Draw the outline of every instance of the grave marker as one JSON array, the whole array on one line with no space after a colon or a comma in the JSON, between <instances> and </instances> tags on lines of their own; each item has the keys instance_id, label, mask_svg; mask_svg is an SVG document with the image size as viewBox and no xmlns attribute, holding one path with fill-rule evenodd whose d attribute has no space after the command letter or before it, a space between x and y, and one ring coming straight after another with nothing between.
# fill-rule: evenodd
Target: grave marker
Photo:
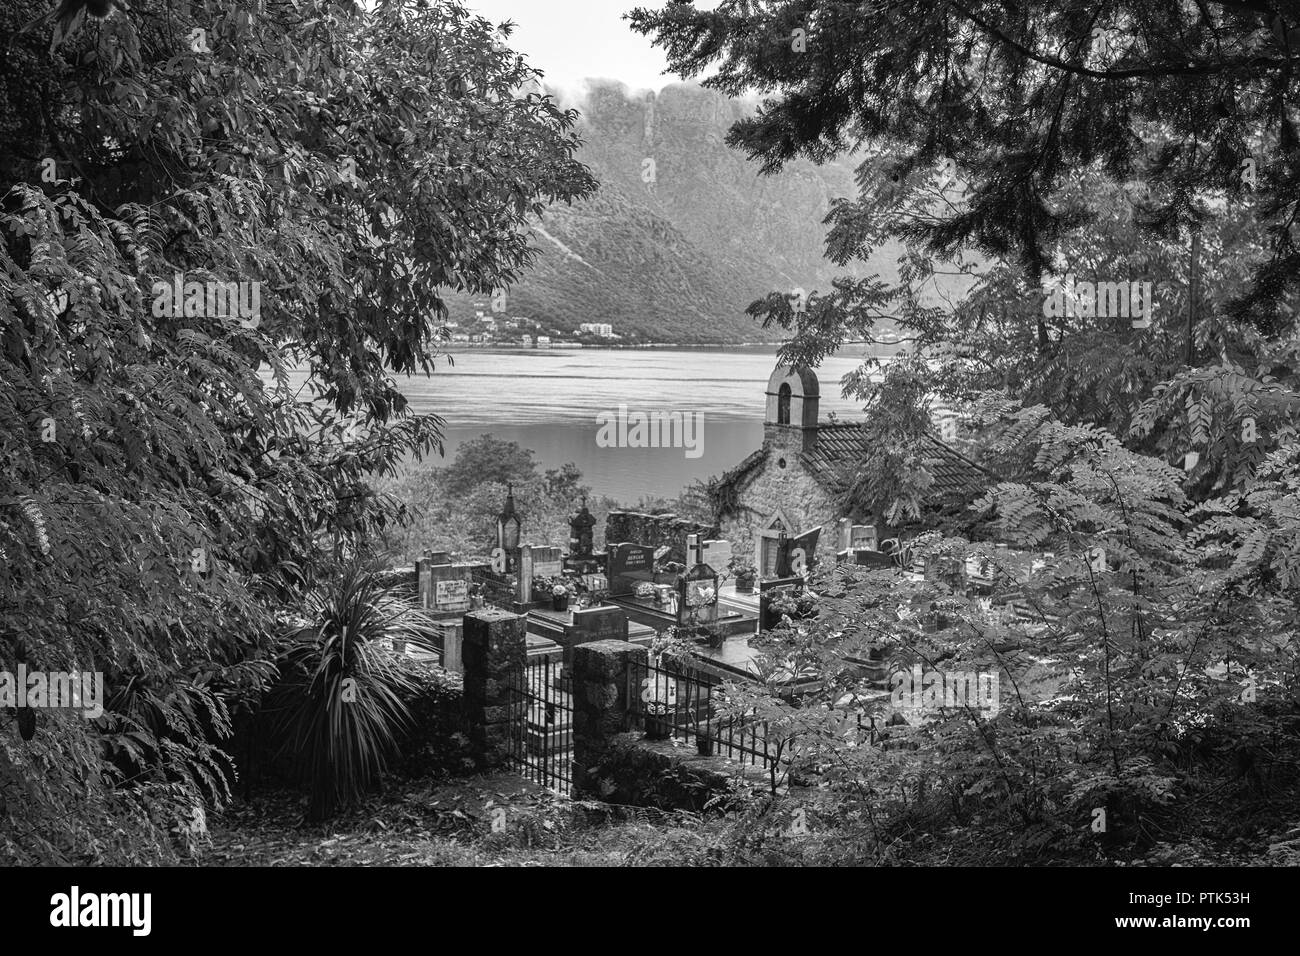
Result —
<instances>
[{"instance_id":1,"label":"grave marker","mask_svg":"<svg viewBox=\"0 0 1300 956\"><path fill-rule=\"evenodd\" d=\"M653 582L654 551L650 547L629 543L622 543L614 546L609 556L609 586L611 595L619 595L633 593L638 583Z\"/></svg>"}]
</instances>

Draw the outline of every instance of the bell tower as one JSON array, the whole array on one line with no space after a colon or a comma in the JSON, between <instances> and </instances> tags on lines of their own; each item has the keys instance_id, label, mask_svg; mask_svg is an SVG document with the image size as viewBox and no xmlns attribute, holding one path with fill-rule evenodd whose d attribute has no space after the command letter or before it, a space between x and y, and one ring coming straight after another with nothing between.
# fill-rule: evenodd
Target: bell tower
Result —
<instances>
[{"instance_id":1,"label":"bell tower","mask_svg":"<svg viewBox=\"0 0 1300 956\"><path fill-rule=\"evenodd\" d=\"M810 451L816 446L818 427L819 403L819 382L814 372L809 368L777 365L769 379L766 391L766 411L764 433L764 445L768 448L802 452Z\"/></svg>"}]
</instances>

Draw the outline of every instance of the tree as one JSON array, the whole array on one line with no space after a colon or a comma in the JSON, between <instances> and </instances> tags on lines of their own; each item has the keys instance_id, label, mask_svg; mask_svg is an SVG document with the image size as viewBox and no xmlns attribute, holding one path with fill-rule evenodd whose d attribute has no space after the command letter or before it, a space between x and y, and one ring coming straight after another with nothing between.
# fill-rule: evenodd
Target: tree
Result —
<instances>
[{"instance_id":1,"label":"tree","mask_svg":"<svg viewBox=\"0 0 1300 956\"><path fill-rule=\"evenodd\" d=\"M386 495L412 503L412 520L385 533L383 549L389 560L400 563L413 562L426 550L446 550L464 559L484 559L496 542L496 519L503 507L508 492L512 492L522 524L522 543L544 546L568 546L570 517L581 499L591 494L591 488L581 483L581 473L571 461L539 475L532 450L486 434L461 444L452 463L441 469L409 468L379 484ZM590 502L599 521L614 502L606 499Z\"/></svg>"},{"instance_id":2,"label":"tree","mask_svg":"<svg viewBox=\"0 0 1300 956\"><path fill-rule=\"evenodd\" d=\"M755 115L732 126L727 141L773 172L796 155L820 161L857 149L859 195L838 202L828 219L827 255L842 266L892 237L908 244L897 284L839 278L799 309L780 291L750 306L752 316L792 333L781 358L810 365L890 318L914 347L904 361L866 364L847 386L868 405L868 425L883 451L857 473L849 504L915 517L930 479L919 452L936 398L968 409L959 444L969 440L989 487L970 509L988 522L980 531L1025 553L1051 551L1058 560L1037 570L998 568L999 552L949 526L913 546L936 562L962 562L973 551L996 564L988 608L1021 606L1024 621L989 621L961 587L890 572L831 574L817 589L830 596L813 624L794 622L767 635L769 686L746 704L791 738L800 724L831 785L845 791L843 820L878 850L902 833L961 821L1017 859L1054 845L1089 853L1091 811L1109 811L1111 834L1148 847L1161 827L1189 824L1180 801L1215 791L1246 802L1259 775L1293 788L1292 760L1261 742L1294 733L1296 531L1297 253L1293 228L1300 198L1295 23L1271 4L1134 2L1013 7L985 0L928 3L724 2L708 13L681 4L630 15L635 29L654 35L684 77L720 64L705 84L733 95L754 87L768 94ZM948 672L986 669L1010 689L996 715L942 704L911 726L890 730L889 748L859 747L856 734L828 733L818 711L860 712L873 691L853 661L870 647L889 648L896 663ZM1137 322L1097 296L1101 283L1152 279L1156 309ZM971 276L971 293L962 301L927 304L921 294L943 270ZM1051 288L1071 274L1090 283L1090 307L1060 309ZM825 676L819 693L792 702L781 681L806 665ZM1254 767L1253 780L1223 770L1230 754Z\"/></svg>"},{"instance_id":3,"label":"tree","mask_svg":"<svg viewBox=\"0 0 1300 956\"><path fill-rule=\"evenodd\" d=\"M1159 391L1166 416L1179 401L1192 410L1141 447L1181 458L1193 442L1219 453L1199 456L1203 492L1246 480L1250 468L1290 438L1298 366L1296 217L1300 209L1300 137L1296 136L1295 24L1267 4L1062 3L1013 15L994 2L870 4L790 2L763 5L725 2L707 13L682 5L631 13L634 29L653 34L683 77L720 63L704 84L736 96L752 87L770 93L755 115L733 125L727 141L773 172L798 155L821 161L859 150L859 196L834 204L826 253L838 264L865 258L886 239L904 239L911 249L896 287L874 278L837 280L799 312L783 292L751 305L750 314L792 333L782 357L814 365L849 338L874 338L878 324L892 317L934 367L900 364L893 373L919 380L900 390L914 409L932 395L971 401L979 390L1004 387L1032 404L1044 400L1067 421L1094 421L1143 439L1151 429L1134 420L1138 406ZM1120 325L1043 314L1042 286L1072 270L1082 279L1128 277L1139 269L1159 287L1159 318L1146 335ZM1252 404L1273 421L1262 442L1241 453L1202 422L1239 424ZM974 296L942 307L923 306L921 295L947 267L979 279ZM878 414L886 386L874 387L867 367L850 387ZM896 506L909 489L885 495L886 480L866 505ZM1191 251L1198 248L1199 293L1193 302ZM1213 414L1203 402L1234 407L1236 415Z\"/></svg>"},{"instance_id":4,"label":"tree","mask_svg":"<svg viewBox=\"0 0 1300 956\"><path fill-rule=\"evenodd\" d=\"M498 439L486 433L461 445L453 462L441 470L438 480L447 493L454 496L463 495L482 484L490 482L500 484L530 480L537 477L532 449L523 449L517 442Z\"/></svg>"},{"instance_id":5,"label":"tree","mask_svg":"<svg viewBox=\"0 0 1300 956\"><path fill-rule=\"evenodd\" d=\"M161 0L139 0L107 20L86 24L50 56L42 31L13 35L46 5L26 0L0 11L7 54L0 68L0 422L0 661L41 669L104 669L111 700L103 721L41 719L34 742L20 742L4 719L0 782L24 843L3 836L4 854L22 859L78 859L86 847L107 859L166 852L169 821L189 818L195 801L223 797L231 766L215 744L229 728L229 709L253 701L272 678L273 643L301 587L405 514L399 501L375 493L371 477L440 446L438 418L411 415L392 375L434 368L443 314L440 287L485 291L514 281L533 257L521 227L550 202L585 195L594 185L574 156L573 115L520 88L533 73L490 24L451 2L432 5L385 0L368 12L350 2L196 2L183 11ZM295 365L309 372L304 396L287 384ZM183 282L236 284L191 294ZM214 295L230 288L242 310ZM135 833L117 844L95 834Z\"/></svg>"}]
</instances>

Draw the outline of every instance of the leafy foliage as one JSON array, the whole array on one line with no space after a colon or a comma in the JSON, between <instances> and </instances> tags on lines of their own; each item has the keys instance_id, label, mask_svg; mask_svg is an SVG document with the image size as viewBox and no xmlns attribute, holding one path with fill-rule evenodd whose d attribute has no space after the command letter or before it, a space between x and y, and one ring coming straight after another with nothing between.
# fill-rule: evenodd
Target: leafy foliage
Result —
<instances>
[{"instance_id":1,"label":"leafy foliage","mask_svg":"<svg viewBox=\"0 0 1300 956\"><path fill-rule=\"evenodd\" d=\"M383 537L383 554L393 562L414 562L426 549L444 550L466 558L482 558L496 545L496 519L503 507L508 491L513 493L521 523L522 543L543 546L567 546L570 532L568 518L591 489L581 483L581 472L571 463L539 473L531 450L487 434L461 444L452 463L440 469L408 467L379 483L385 493L410 505L413 520L388 530ZM614 502L603 498L589 502L599 528Z\"/></svg>"},{"instance_id":2,"label":"leafy foliage","mask_svg":"<svg viewBox=\"0 0 1300 956\"><path fill-rule=\"evenodd\" d=\"M221 798L228 774L211 745L225 733L228 711L250 709L273 678L276 636L302 588L407 514L401 502L375 492L372 478L439 447L439 420L410 414L392 376L435 367L446 288L485 291L517 280L534 256L521 227L551 202L585 195L594 185L574 156L573 116L542 95L515 95L534 74L491 25L452 2L432 5L386 0L368 12L351 2L194 2L183 11L162 0L140 0L108 20L87 24L51 53L40 31L14 36L47 5L24 0L0 10L0 28L10 40L0 72L0 586L0 667L105 670L112 706L101 727L57 723L57 742L20 742L12 719L0 718L9 813L19 804L16 781L44 779L49 746L74 755L88 798L78 804L57 781L34 806L28 844L58 847L82 825L98 831L114 812L133 836L80 839L109 860L153 852L199 800ZM260 288L260 312L252 316L158 309L160 292L179 277ZM176 800L151 802L160 819L126 808L154 784L177 789ZM290 391L286 371L297 365L310 371L306 395Z\"/></svg>"},{"instance_id":3,"label":"leafy foliage","mask_svg":"<svg viewBox=\"0 0 1300 956\"><path fill-rule=\"evenodd\" d=\"M411 722L405 699L412 695L416 682L389 658L380 642L404 641L426 650L433 647L435 626L416 605L385 591L373 575L354 563L333 583L309 595L303 614L305 621L285 635L285 649L279 662L280 680L265 705L275 720L273 735L280 741L281 755L291 755L301 780L310 787L309 818L319 821L354 803L376 782L396 746L402 726Z\"/></svg>"},{"instance_id":4,"label":"leafy foliage","mask_svg":"<svg viewBox=\"0 0 1300 956\"><path fill-rule=\"evenodd\" d=\"M1120 845L1150 847L1187 824L1212 796L1227 816L1295 790L1296 592L1297 261L1293 230L1300 190L1294 16L1262 4L1064 3L1012 10L994 1L946 4L724 3L707 13L682 5L632 13L634 28L654 35L683 76L719 65L704 85L735 95L754 88L768 94L754 115L731 126L727 141L775 172L796 156L825 162L856 150L858 196L836 204L828 218L827 252L840 265L868 260L884 241L904 242L898 281L845 276L798 311L782 290L753 303L750 315L791 333L781 358L813 365L851 339L875 339L888 318L911 346L911 358L865 365L845 386L865 403L877 453L860 470L844 504L895 523L920 518L931 481L925 451L937 402L962 411L956 445L988 476L986 493L911 547L934 568L961 566L971 552L998 568L982 599L955 575L843 570L818 583L819 616L771 631L762 688L737 705L763 718L840 799L832 815L870 858L888 859L891 842L962 826L1016 860L1062 850L1077 857ZM856 714L891 711L859 663L880 650L900 668L997 675L1004 693L997 713L939 703L923 717L858 733ZM1111 308L1055 310L1044 304L1051 285L1072 276L1090 282L1151 281L1154 306L1145 324ZM958 272L974 282L960 302L926 299L937 277ZM790 676L808 672L824 676L815 694L791 698ZM1012 545L1026 566L1017 570L993 541ZM1110 819L1105 833L1091 829L1098 810Z\"/></svg>"}]
</instances>

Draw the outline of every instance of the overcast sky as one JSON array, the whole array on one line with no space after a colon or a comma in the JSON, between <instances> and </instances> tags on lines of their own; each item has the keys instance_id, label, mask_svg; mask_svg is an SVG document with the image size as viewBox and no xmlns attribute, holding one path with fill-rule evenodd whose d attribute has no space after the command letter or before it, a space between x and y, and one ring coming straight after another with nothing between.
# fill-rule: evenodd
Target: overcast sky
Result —
<instances>
[{"instance_id":1,"label":"overcast sky","mask_svg":"<svg viewBox=\"0 0 1300 956\"><path fill-rule=\"evenodd\" d=\"M546 85L576 91L584 78L608 78L624 81L631 89L650 88L657 90L679 79L673 74L661 75L667 64L662 51L652 46L650 38L633 32L622 14L639 5L649 8L661 8L668 0L462 0L468 8L497 24L508 19L518 24L509 45L527 57L529 64L544 72ZM712 9L719 0L696 0L696 8Z\"/></svg>"}]
</instances>

